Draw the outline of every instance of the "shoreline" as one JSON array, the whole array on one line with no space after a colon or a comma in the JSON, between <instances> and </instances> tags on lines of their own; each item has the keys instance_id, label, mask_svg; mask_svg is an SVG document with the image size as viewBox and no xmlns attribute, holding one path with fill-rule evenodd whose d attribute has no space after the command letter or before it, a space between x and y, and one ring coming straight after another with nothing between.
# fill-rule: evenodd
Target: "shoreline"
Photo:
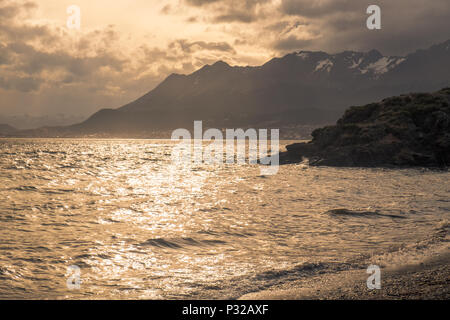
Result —
<instances>
[{"instance_id":1,"label":"shoreline","mask_svg":"<svg viewBox=\"0 0 450 320\"><path fill-rule=\"evenodd\" d=\"M328 274L317 275L313 277L294 281L270 289L243 295L238 300L420 300L450 300L450 249L445 251L422 262L396 267L381 268L381 289L368 290L366 282L370 275L366 273L366 269L360 269Z\"/></svg>"}]
</instances>

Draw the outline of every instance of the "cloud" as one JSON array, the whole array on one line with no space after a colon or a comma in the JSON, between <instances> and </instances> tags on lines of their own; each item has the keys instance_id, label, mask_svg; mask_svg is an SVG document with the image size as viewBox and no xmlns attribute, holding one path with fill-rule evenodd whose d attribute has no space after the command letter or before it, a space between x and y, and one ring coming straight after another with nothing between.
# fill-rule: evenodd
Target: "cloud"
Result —
<instances>
[{"instance_id":1,"label":"cloud","mask_svg":"<svg viewBox=\"0 0 450 320\"><path fill-rule=\"evenodd\" d=\"M357 10L362 7L364 7L364 1L340 0L282 0L281 5L281 11L286 14L291 15L296 15L308 17L321 17L326 15L352 11Z\"/></svg>"},{"instance_id":2,"label":"cloud","mask_svg":"<svg viewBox=\"0 0 450 320\"><path fill-rule=\"evenodd\" d=\"M293 35L291 35L286 38L281 39L277 40L273 43L273 48L282 52L289 51L298 50L296 49L308 47L312 42L312 40L308 39L300 39Z\"/></svg>"},{"instance_id":3,"label":"cloud","mask_svg":"<svg viewBox=\"0 0 450 320\"><path fill-rule=\"evenodd\" d=\"M395 1L381 0L374 1L362 0L281 0L280 11L284 16L299 17L305 19L309 23L311 30L318 32L317 36L308 44L299 43L299 45L306 45L307 49L334 52L346 50L361 50L365 51L375 48L386 54L404 55L419 48L425 48L431 45L448 39L450 27L450 5L447 0L437 0L426 2L422 0L399 0ZM371 4L376 4L380 6L381 10L382 29L374 31L366 29L366 20L368 16L365 9ZM273 49L277 48L276 42Z\"/></svg>"},{"instance_id":4,"label":"cloud","mask_svg":"<svg viewBox=\"0 0 450 320\"><path fill-rule=\"evenodd\" d=\"M177 40L169 44L169 49L180 48L184 52L191 53L202 50L219 51L235 53L234 49L231 45L226 42L216 42L194 41L192 42L186 39L180 39L182 40Z\"/></svg>"},{"instance_id":5,"label":"cloud","mask_svg":"<svg viewBox=\"0 0 450 320\"><path fill-rule=\"evenodd\" d=\"M272 51L272 55L281 55L293 50L318 50L332 52L351 50L367 51L375 48L386 54L403 55L420 48L425 48L448 39L450 27L450 5L447 0L436 0L426 3L422 0L399 0L395 1L383 0L311 0L247 1L219 0L215 1L185 0L188 4L201 10L204 20L212 25L222 25L227 32L235 37L235 43L245 43L247 48L252 47ZM366 28L367 15L366 10L370 4L380 5L382 12L382 29L374 31ZM246 30L233 26L246 23Z\"/></svg>"},{"instance_id":6,"label":"cloud","mask_svg":"<svg viewBox=\"0 0 450 320\"><path fill-rule=\"evenodd\" d=\"M20 77L14 76L7 79L0 77L0 87L6 89L14 89L21 92L28 92L38 90L41 84L41 83L39 79L31 77Z\"/></svg>"},{"instance_id":7,"label":"cloud","mask_svg":"<svg viewBox=\"0 0 450 320\"><path fill-rule=\"evenodd\" d=\"M220 2L224 0L186 0L187 4L195 6L199 6L208 5L216 2Z\"/></svg>"},{"instance_id":8,"label":"cloud","mask_svg":"<svg viewBox=\"0 0 450 320\"><path fill-rule=\"evenodd\" d=\"M23 72L27 74L37 75L46 70L61 69L78 77L84 77L97 70L102 67L108 67L117 71L121 71L125 61L109 53L98 54L94 56L84 56L78 57L64 51L49 51L51 52L42 51L30 45L18 42L13 42L8 45L6 50L9 50L11 56L15 56L15 70Z\"/></svg>"},{"instance_id":9,"label":"cloud","mask_svg":"<svg viewBox=\"0 0 450 320\"><path fill-rule=\"evenodd\" d=\"M249 23L266 18L267 7L272 5L272 0L185 0L188 5L203 8L209 15L209 21L213 23L227 23L232 22Z\"/></svg>"},{"instance_id":10,"label":"cloud","mask_svg":"<svg viewBox=\"0 0 450 320\"><path fill-rule=\"evenodd\" d=\"M49 21L27 19L23 17L32 17L36 5L28 1L24 2L0 0L0 87L2 98L0 105L0 114L22 111L33 113L64 112L61 107L68 113L89 114L102 107L117 107L138 97L154 87L170 73L189 73L200 67L203 61L217 57L231 61L236 51L227 41L211 41L184 39L171 40L164 45L153 45L145 43L139 46L129 46L129 42L111 25L95 29L85 29L74 33ZM37 99L31 103L25 96L33 96Z\"/></svg>"},{"instance_id":11,"label":"cloud","mask_svg":"<svg viewBox=\"0 0 450 320\"><path fill-rule=\"evenodd\" d=\"M230 10L228 13L220 15L215 16L213 20L213 21L222 23L225 22L238 22L249 23L254 21L258 18L254 13L234 10Z\"/></svg>"},{"instance_id":12,"label":"cloud","mask_svg":"<svg viewBox=\"0 0 450 320\"><path fill-rule=\"evenodd\" d=\"M159 11L163 14L170 14L171 10L172 10L172 6L169 4L167 4Z\"/></svg>"},{"instance_id":13,"label":"cloud","mask_svg":"<svg viewBox=\"0 0 450 320\"><path fill-rule=\"evenodd\" d=\"M33 2L29 1L23 2L16 2L1 0L0 3L0 17L2 22L9 21L13 20L19 16L23 17L29 15L31 11L37 8L37 5Z\"/></svg>"},{"instance_id":14,"label":"cloud","mask_svg":"<svg viewBox=\"0 0 450 320\"><path fill-rule=\"evenodd\" d=\"M450 27L450 5L447 0L435 0L426 3L422 0L400 0L394 1L384 0L232 0L184 0L184 3L199 10L197 15L203 17L202 23L208 23L211 29L218 25L214 30L226 29L228 35L232 35L247 47L259 48L270 51L275 55L283 54L291 50L319 50L333 52L348 50L359 50L366 51L375 48L386 54L403 55L420 48L427 47L435 43L447 40ZM382 29L374 31L366 28L367 15L366 10L370 4L380 5L382 12ZM246 31L239 29L238 24L246 24Z\"/></svg>"},{"instance_id":15,"label":"cloud","mask_svg":"<svg viewBox=\"0 0 450 320\"><path fill-rule=\"evenodd\" d=\"M15 28L11 25L12 34L3 34L0 50L2 57L0 61L0 68L3 80L0 86L6 89L13 89L26 92L40 89L42 85L51 85L65 79L72 79L63 83L74 83L92 80L93 75L104 73L108 70L116 73L122 71L127 62L126 58L121 57L115 53L109 51L107 47L102 47L102 50L92 52L87 44L95 40L99 45L105 39L111 39L110 29L97 33L95 38L82 37L75 46L80 50L71 50L70 46L63 46L67 41L64 37L60 37L57 32L46 27L38 26L19 26ZM49 38L55 39L59 46L49 48L46 44ZM17 38L13 35L18 31L29 30L26 36Z\"/></svg>"}]
</instances>

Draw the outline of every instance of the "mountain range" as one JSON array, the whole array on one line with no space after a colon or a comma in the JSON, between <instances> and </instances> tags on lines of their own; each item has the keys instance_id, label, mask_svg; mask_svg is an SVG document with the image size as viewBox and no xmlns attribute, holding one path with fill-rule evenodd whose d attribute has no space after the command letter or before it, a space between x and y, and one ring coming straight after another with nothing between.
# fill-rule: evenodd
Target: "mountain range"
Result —
<instances>
[{"instance_id":1,"label":"mountain range","mask_svg":"<svg viewBox=\"0 0 450 320\"><path fill-rule=\"evenodd\" d=\"M15 135L30 136L101 136L134 137L168 137L171 130L182 127L191 129L194 120L203 120L205 127L229 128L244 127L282 128L303 125L321 125L335 122L348 106L365 104L389 96L412 92L434 91L450 85L450 40L443 43L419 50L405 56L385 56L376 50L365 52L347 51L335 54L307 51L294 52L278 58L274 58L262 65L253 67L232 66L222 61L207 65L189 75L171 74L155 88L136 100L117 109L103 109L95 113L85 121L74 125L62 127L50 127L16 132Z\"/></svg>"}]
</instances>

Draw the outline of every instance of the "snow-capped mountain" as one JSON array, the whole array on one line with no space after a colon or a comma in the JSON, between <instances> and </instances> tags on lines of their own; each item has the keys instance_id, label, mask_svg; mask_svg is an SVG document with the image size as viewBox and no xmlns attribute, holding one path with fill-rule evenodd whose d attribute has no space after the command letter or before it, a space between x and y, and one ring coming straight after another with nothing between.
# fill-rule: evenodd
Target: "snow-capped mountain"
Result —
<instances>
[{"instance_id":1,"label":"snow-capped mountain","mask_svg":"<svg viewBox=\"0 0 450 320\"><path fill-rule=\"evenodd\" d=\"M65 132L75 132L84 134L134 132L150 132L154 130L168 130L181 127L190 128L194 120L203 120L207 125L217 127L280 126L298 124L331 123L338 119L347 107L369 103L390 96L411 92L434 91L450 85L450 40L425 50L419 50L403 57L391 56L384 56L376 50L365 52L347 51L335 54L305 51L295 52L269 61L262 66L252 67L231 66L222 61L207 65L189 75L172 74L154 89L140 98L118 109L103 109L96 113L83 123L66 128Z\"/></svg>"},{"instance_id":2,"label":"snow-capped mountain","mask_svg":"<svg viewBox=\"0 0 450 320\"><path fill-rule=\"evenodd\" d=\"M383 56L379 51L373 50L367 53L348 51L332 55L320 52L313 52L303 51L294 54L313 66L314 68L313 72L327 72L329 75L334 68L339 72L346 70L354 75L368 75L374 78L376 78L385 73L388 72L406 60L406 57L388 56Z\"/></svg>"}]
</instances>

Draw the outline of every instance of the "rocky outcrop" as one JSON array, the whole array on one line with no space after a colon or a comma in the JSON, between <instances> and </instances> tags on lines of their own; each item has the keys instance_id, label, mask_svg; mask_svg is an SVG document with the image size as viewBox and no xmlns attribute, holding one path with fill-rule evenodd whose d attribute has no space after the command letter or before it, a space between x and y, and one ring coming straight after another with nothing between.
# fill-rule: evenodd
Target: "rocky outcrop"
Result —
<instances>
[{"instance_id":1,"label":"rocky outcrop","mask_svg":"<svg viewBox=\"0 0 450 320\"><path fill-rule=\"evenodd\" d=\"M383 167L412 166L437 167L448 167L450 163L450 88L446 88L434 93L419 93L402 95L385 99L378 103L372 103L364 106L350 107L336 125L317 129L312 133L313 139L307 143L298 143L287 146L287 152L281 155L281 161L285 163L302 161L304 157L309 159L310 165L340 166Z\"/></svg>"}]
</instances>

